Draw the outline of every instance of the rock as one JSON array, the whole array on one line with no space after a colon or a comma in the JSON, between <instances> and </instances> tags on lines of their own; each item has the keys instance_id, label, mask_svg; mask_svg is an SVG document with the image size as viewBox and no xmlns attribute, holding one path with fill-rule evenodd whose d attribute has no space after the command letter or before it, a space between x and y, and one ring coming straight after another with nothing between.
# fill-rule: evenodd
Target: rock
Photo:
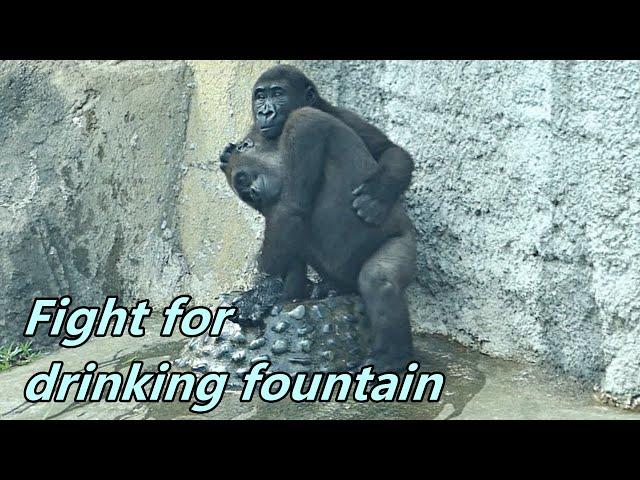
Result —
<instances>
[{"instance_id":1,"label":"rock","mask_svg":"<svg viewBox=\"0 0 640 480\"><path fill-rule=\"evenodd\" d=\"M272 327L272 330L277 333L281 333L286 331L290 326L290 323L286 321L281 321Z\"/></svg>"},{"instance_id":2,"label":"rock","mask_svg":"<svg viewBox=\"0 0 640 480\"><path fill-rule=\"evenodd\" d=\"M356 316L352 314L347 314L343 316L343 319L346 321L344 322L353 323L358 323L358 320Z\"/></svg>"},{"instance_id":3,"label":"rock","mask_svg":"<svg viewBox=\"0 0 640 480\"><path fill-rule=\"evenodd\" d=\"M192 367L192 371L194 372L201 373L207 373L209 368L207 363L200 363Z\"/></svg>"},{"instance_id":4,"label":"rock","mask_svg":"<svg viewBox=\"0 0 640 480\"><path fill-rule=\"evenodd\" d=\"M236 344L244 344L248 341L246 337L241 331L237 332L231 337L231 341Z\"/></svg>"},{"instance_id":5,"label":"rock","mask_svg":"<svg viewBox=\"0 0 640 480\"><path fill-rule=\"evenodd\" d=\"M249 343L248 348L251 350L255 350L260 348L264 346L266 342L265 338L263 337L259 337Z\"/></svg>"},{"instance_id":6,"label":"rock","mask_svg":"<svg viewBox=\"0 0 640 480\"><path fill-rule=\"evenodd\" d=\"M313 362L309 356L296 356L294 357L290 357L289 356L288 361L293 364L309 365Z\"/></svg>"},{"instance_id":7,"label":"rock","mask_svg":"<svg viewBox=\"0 0 640 480\"><path fill-rule=\"evenodd\" d=\"M244 361L246 358L246 351L244 350L240 350L235 352L234 352L231 357L234 362L238 363Z\"/></svg>"},{"instance_id":8,"label":"rock","mask_svg":"<svg viewBox=\"0 0 640 480\"><path fill-rule=\"evenodd\" d=\"M275 354L281 354L286 353L289 349L288 342L285 340L279 339L274 342L274 343L272 347L272 352Z\"/></svg>"},{"instance_id":9,"label":"rock","mask_svg":"<svg viewBox=\"0 0 640 480\"><path fill-rule=\"evenodd\" d=\"M268 355L260 355L262 356L255 357L250 360L250 362L252 365L260 362L267 362L271 359L270 358Z\"/></svg>"},{"instance_id":10,"label":"rock","mask_svg":"<svg viewBox=\"0 0 640 480\"><path fill-rule=\"evenodd\" d=\"M357 296L336 297L336 307L332 309L327 305L327 299L300 304L285 304L282 311L287 312L303 306L310 316L296 319L286 313L280 313L276 316L267 315L260 325L240 325L233 323L225 325L223 332L228 340L224 340L220 337L214 337L212 343L206 346L201 341L193 350L185 346L179 357L188 359L192 366L205 361L209 366L209 371L219 371L223 369L236 373L238 367L243 367L267 360L270 364L269 370L294 374L301 371L349 371L347 364L359 364L362 359L362 352L368 352L370 336L365 322L353 323L344 319L352 313ZM228 388L242 388L242 384L235 374L228 384ZM322 323L318 323L314 305L319 305L323 316ZM243 342L237 343L238 338L244 338ZM239 345L246 346L239 351ZM289 326L284 327L284 321Z\"/></svg>"},{"instance_id":11,"label":"rock","mask_svg":"<svg viewBox=\"0 0 640 480\"><path fill-rule=\"evenodd\" d=\"M173 365L177 368L184 368L188 366L188 362L187 360L182 358L177 358L173 363Z\"/></svg>"},{"instance_id":12,"label":"rock","mask_svg":"<svg viewBox=\"0 0 640 480\"><path fill-rule=\"evenodd\" d=\"M221 357L227 356L231 354L233 350L232 346L228 344L222 344L216 351L216 358L223 358Z\"/></svg>"},{"instance_id":13,"label":"rock","mask_svg":"<svg viewBox=\"0 0 640 480\"><path fill-rule=\"evenodd\" d=\"M300 305L295 308L287 313L291 318L298 319L298 320L303 318L306 312L305 306L304 305Z\"/></svg>"},{"instance_id":14,"label":"rock","mask_svg":"<svg viewBox=\"0 0 640 480\"><path fill-rule=\"evenodd\" d=\"M335 352L331 351L332 350L329 350L322 352L321 355L323 358L330 361L334 359L335 357Z\"/></svg>"},{"instance_id":15,"label":"rock","mask_svg":"<svg viewBox=\"0 0 640 480\"><path fill-rule=\"evenodd\" d=\"M307 335L311 333L315 330L315 327L314 326L309 324L297 329L297 332L299 336L303 336Z\"/></svg>"}]
</instances>

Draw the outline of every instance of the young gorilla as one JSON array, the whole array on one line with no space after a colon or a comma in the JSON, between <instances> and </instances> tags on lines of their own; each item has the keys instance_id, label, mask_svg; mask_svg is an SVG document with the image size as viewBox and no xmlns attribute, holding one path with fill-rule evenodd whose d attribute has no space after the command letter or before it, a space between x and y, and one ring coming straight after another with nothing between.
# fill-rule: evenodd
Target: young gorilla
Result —
<instances>
[{"instance_id":1,"label":"young gorilla","mask_svg":"<svg viewBox=\"0 0 640 480\"><path fill-rule=\"evenodd\" d=\"M355 131L332 115L313 108L303 107L287 112L284 121L277 108L266 110L264 122L260 122L262 135L254 130L239 148L227 148L223 154L221 166L230 185L241 199L262 213L266 223L263 247L260 260L263 271L270 275L285 278L285 296L302 298L306 284L306 264L311 265L321 276L345 291L358 291L362 297L373 328L373 363L382 370L403 369L412 354L412 343L405 289L415 276L416 250L415 229L399 201L395 201L379 224L365 223L351 206L353 202L352 192L377 170L377 163L364 142ZM288 96L287 85L282 82L270 87L275 100Z\"/></svg>"},{"instance_id":2,"label":"young gorilla","mask_svg":"<svg viewBox=\"0 0 640 480\"><path fill-rule=\"evenodd\" d=\"M271 140L277 139L290 113L300 107L309 106L330 114L350 126L362 140L378 164L353 191L354 198L350 205L365 222L380 225L400 196L409 186L414 166L413 159L406 151L389 140L383 132L354 113L342 108L332 105L320 96L314 83L298 69L289 65L279 65L265 71L256 82L253 89L252 107L254 123L249 137L254 139L259 136ZM225 152L236 147L229 143Z\"/></svg>"},{"instance_id":3,"label":"young gorilla","mask_svg":"<svg viewBox=\"0 0 640 480\"><path fill-rule=\"evenodd\" d=\"M372 225L381 225L410 182L414 165L412 158L407 152L389 140L384 133L352 112L332 105L320 96L314 83L297 68L287 65L278 65L264 72L256 82L253 89L252 106L254 121L249 138L273 143L277 140L290 113L298 108L309 106L325 112L337 118L353 129L365 144L377 164L353 191L353 197L346 208L352 208L363 221ZM298 190L291 193L291 204L299 203L301 217L308 208L314 194L314 190L306 187L306 168L303 162L292 175L299 179ZM260 288L252 290L251 294L255 297L253 318L260 316L257 300L264 299L266 305L276 292L268 283L263 281ZM267 247L267 251L262 254L260 263L261 271L283 270L274 267L273 249ZM319 298L326 296L329 290L338 288L323 278L321 283L314 286L312 297ZM223 163L228 160L228 155L235 148L235 144L228 144L220 158ZM278 245L283 235L269 237L269 245ZM245 304L250 300L245 296Z\"/></svg>"}]
</instances>

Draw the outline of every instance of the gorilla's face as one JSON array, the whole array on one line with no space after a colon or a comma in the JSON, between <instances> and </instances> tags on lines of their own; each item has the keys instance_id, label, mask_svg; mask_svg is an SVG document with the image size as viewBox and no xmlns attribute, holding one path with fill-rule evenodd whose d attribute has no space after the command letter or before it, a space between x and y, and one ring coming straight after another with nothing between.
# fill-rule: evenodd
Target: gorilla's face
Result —
<instances>
[{"instance_id":1,"label":"gorilla's face","mask_svg":"<svg viewBox=\"0 0 640 480\"><path fill-rule=\"evenodd\" d=\"M306 105L305 91L299 92L286 80L282 79L280 80L270 80L259 82L254 86L253 95L253 109L254 121L259 128L263 136L268 139L274 139L279 137L282 132L285 123L291 112Z\"/></svg>"},{"instance_id":2,"label":"gorilla's face","mask_svg":"<svg viewBox=\"0 0 640 480\"><path fill-rule=\"evenodd\" d=\"M278 200L281 190L281 180L275 171L256 159L248 155L234 155L228 163L222 167L229 184L236 193L243 201L259 211L262 211L272 205Z\"/></svg>"}]
</instances>

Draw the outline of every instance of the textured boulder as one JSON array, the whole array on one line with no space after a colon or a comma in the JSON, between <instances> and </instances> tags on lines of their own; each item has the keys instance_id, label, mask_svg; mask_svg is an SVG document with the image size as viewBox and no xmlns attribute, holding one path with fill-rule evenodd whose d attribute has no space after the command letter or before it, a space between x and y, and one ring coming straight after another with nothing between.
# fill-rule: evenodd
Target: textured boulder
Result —
<instances>
[{"instance_id":1,"label":"textured boulder","mask_svg":"<svg viewBox=\"0 0 640 480\"><path fill-rule=\"evenodd\" d=\"M219 337L202 336L191 340L173 364L179 369L189 369L200 374L211 372L230 372L229 385L233 387L241 386L242 377L256 362L265 361L272 363L268 371L285 373L344 371L354 370L365 360L370 344L370 324L364 314L364 307L358 296L342 296L316 301L307 301L276 306L264 320L264 326L243 326L227 321Z\"/></svg>"}]
</instances>

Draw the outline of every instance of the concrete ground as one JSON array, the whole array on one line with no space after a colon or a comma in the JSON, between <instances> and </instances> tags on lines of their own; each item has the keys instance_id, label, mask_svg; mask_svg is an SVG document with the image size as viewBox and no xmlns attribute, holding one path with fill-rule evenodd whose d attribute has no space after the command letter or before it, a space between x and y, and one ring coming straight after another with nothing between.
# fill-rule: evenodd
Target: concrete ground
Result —
<instances>
[{"instance_id":1,"label":"concrete ground","mask_svg":"<svg viewBox=\"0 0 640 480\"><path fill-rule=\"evenodd\" d=\"M127 370L131 360L144 360L147 367L154 368L160 361L172 358L184 346L184 337L163 338L158 335L160 320L156 318L146 321L147 335L141 338L96 338L79 348L57 350L26 365L12 368L0 374L0 419L9 419L636 419L640 420L640 413L626 411L599 404L585 386L541 367L494 359L439 337L419 337L416 341L418 359L425 370L443 372L447 379L441 401L436 403L375 403L337 402L301 404L285 401L271 404L257 400L247 403L238 402L238 392L226 392L219 406L209 414L201 415L189 413L190 403L76 403L72 402L29 404L23 398L24 385L34 373L48 370L51 361L60 360L64 362L63 371L81 370L89 360L96 360L103 371Z\"/></svg>"}]
</instances>

